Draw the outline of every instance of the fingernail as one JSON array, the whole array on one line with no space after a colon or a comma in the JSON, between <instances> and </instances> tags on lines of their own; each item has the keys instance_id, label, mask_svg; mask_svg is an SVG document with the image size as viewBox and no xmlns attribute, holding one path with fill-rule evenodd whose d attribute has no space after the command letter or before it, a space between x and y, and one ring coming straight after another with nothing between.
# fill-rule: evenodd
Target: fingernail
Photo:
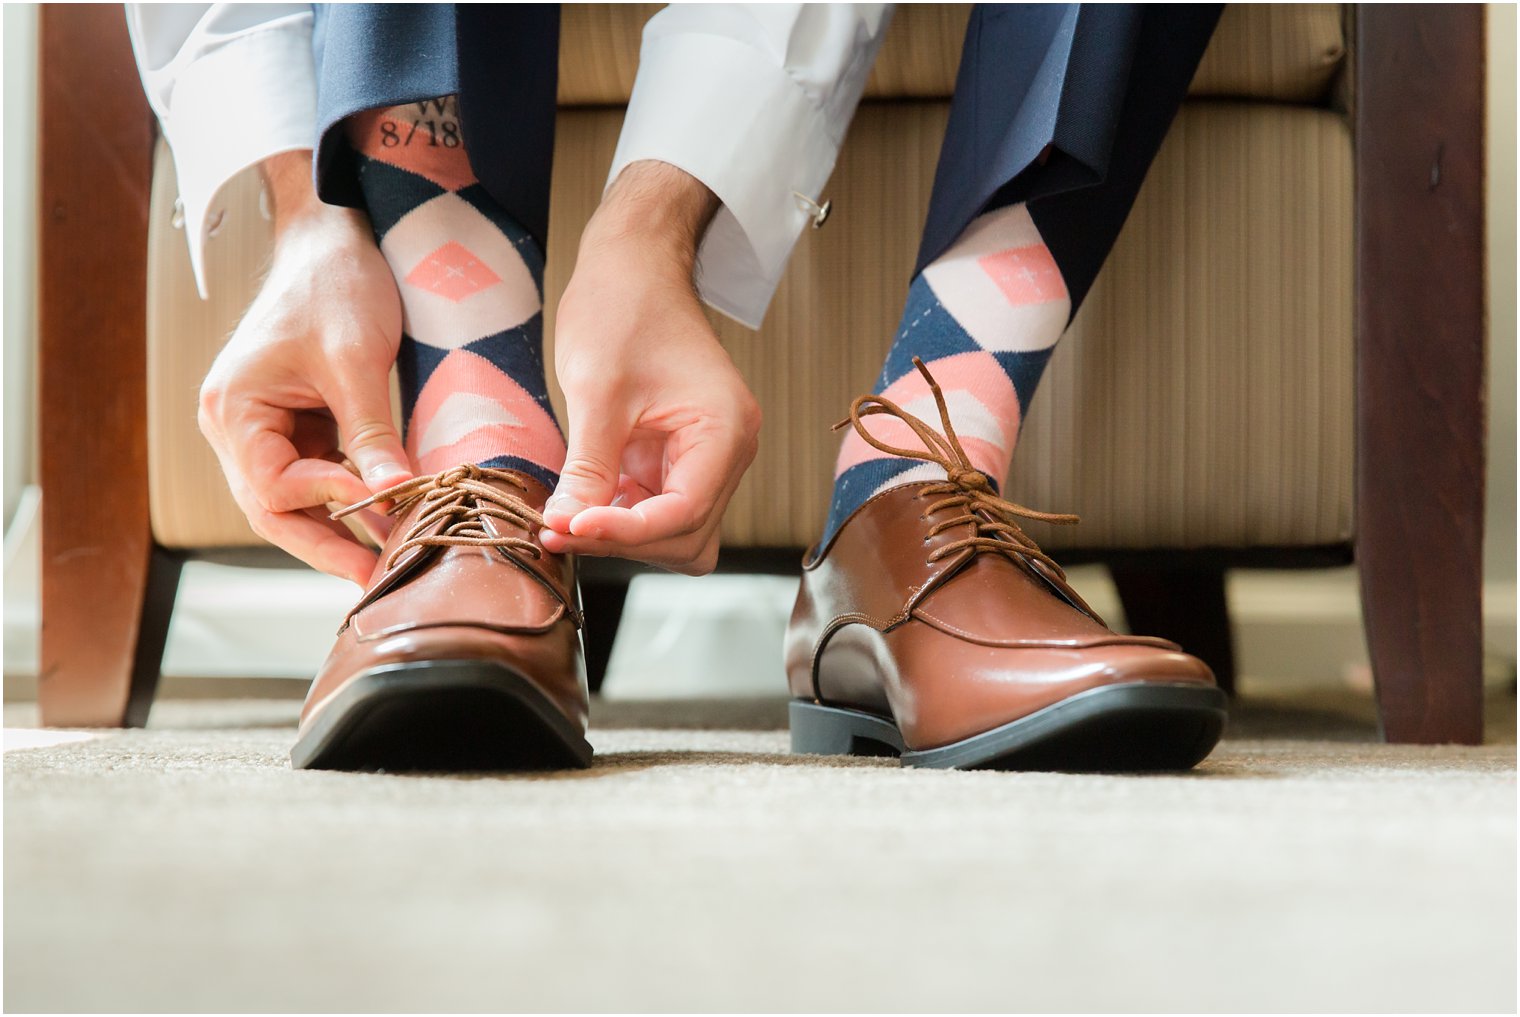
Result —
<instances>
[{"instance_id":1,"label":"fingernail","mask_svg":"<svg viewBox=\"0 0 1520 1017\"><path fill-rule=\"evenodd\" d=\"M385 463L373 468L367 480L372 486L380 487L389 486L407 477L410 473L405 467L394 463Z\"/></svg>"},{"instance_id":2,"label":"fingernail","mask_svg":"<svg viewBox=\"0 0 1520 1017\"><path fill-rule=\"evenodd\" d=\"M544 511L545 517L551 514L560 515L572 518L586 507L571 496L555 494L547 500Z\"/></svg>"}]
</instances>

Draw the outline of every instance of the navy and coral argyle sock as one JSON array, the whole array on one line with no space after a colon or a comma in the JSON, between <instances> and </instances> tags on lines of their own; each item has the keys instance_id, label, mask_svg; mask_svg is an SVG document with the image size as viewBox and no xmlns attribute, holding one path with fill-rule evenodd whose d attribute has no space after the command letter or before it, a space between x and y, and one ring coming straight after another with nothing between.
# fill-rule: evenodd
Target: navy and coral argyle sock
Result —
<instances>
[{"instance_id":1,"label":"navy and coral argyle sock","mask_svg":"<svg viewBox=\"0 0 1520 1017\"><path fill-rule=\"evenodd\" d=\"M379 245L396 278L403 306L403 334L398 355L405 446L417 473L434 473L465 463L521 470L554 489L565 455L565 442L549 401L543 356L542 283L545 259L537 241L477 182L469 162L454 96L359 113L344 124L359 162L359 183Z\"/></svg>"},{"instance_id":2,"label":"navy and coral argyle sock","mask_svg":"<svg viewBox=\"0 0 1520 1017\"><path fill-rule=\"evenodd\" d=\"M1022 203L989 212L975 219L948 250L924 269L911 285L899 329L874 390L936 427L939 416L927 383L913 365L914 356L923 359L944 392L955 428L972 462L1000 488L1005 480L1022 420L1054 346L1067 326L1071 304L1061 272ZM830 511L823 538L825 544L856 509L876 493L910 482L945 479L939 466L883 453L849 430L840 448ZM871 432L888 444L911 449L921 444L904 422L883 414L868 419Z\"/></svg>"}]
</instances>

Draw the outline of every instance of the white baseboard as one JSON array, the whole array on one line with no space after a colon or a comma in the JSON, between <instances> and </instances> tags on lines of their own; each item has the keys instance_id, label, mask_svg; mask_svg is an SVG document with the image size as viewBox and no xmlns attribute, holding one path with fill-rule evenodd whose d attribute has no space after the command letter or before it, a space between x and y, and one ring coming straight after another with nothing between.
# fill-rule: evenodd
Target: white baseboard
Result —
<instances>
[{"instance_id":1,"label":"white baseboard","mask_svg":"<svg viewBox=\"0 0 1520 1017\"><path fill-rule=\"evenodd\" d=\"M605 693L618 698L777 694L785 688L780 657L781 640L795 590L795 581L784 577L719 575L698 579L653 574L635 581L609 670ZM185 567L164 664L165 675L200 677L283 677L307 681L322 661L356 592L349 583L308 571L248 569L193 562ZM1229 591L1239 667L1245 681L1366 685L1368 678L1355 569L1231 573ZM37 668L39 543L36 489L27 489L5 539L4 670L7 675L34 675ZM1485 636L1496 674L1513 676L1516 633L1516 587L1513 581L1485 584ZM1114 621L1123 617L1113 588L1101 566L1072 569L1073 583L1097 610Z\"/></svg>"}]
</instances>

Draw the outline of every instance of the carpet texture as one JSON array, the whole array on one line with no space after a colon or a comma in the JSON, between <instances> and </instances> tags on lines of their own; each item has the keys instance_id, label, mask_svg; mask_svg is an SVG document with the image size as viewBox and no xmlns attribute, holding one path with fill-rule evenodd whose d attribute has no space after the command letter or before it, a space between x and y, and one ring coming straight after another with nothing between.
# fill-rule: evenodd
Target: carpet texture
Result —
<instances>
[{"instance_id":1,"label":"carpet texture","mask_svg":"<svg viewBox=\"0 0 1520 1017\"><path fill-rule=\"evenodd\" d=\"M1194 774L1139 777L905 771L883 760L832 761L788 756L780 703L599 704L592 771L554 776L453 778L291 772L287 760L295 702L161 702L148 729L47 746L48 732L9 732L5 763L5 1006L7 1010L1032 1010L1043 1011L1514 1010L1516 1005L1516 791L1511 698L1501 743L1473 749L1389 747L1371 743L1364 714L1267 702L1242 708L1226 743ZM7 727L27 726L32 707L7 706Z\"/></svg>"}]
</instances>

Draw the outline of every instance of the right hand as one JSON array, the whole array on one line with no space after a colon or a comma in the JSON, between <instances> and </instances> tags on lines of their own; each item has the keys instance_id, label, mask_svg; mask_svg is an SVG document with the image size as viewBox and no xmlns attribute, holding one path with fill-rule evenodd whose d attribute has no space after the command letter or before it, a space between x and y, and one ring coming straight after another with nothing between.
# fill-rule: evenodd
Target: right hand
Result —
<instances>
[{"instance_id":1,"label":"right hand","mask_svg":"<svg viewBox=\"0 0 1520 1017\"><path fill-rule=\"evenodd\" d=\"M551 552L629 558L694 576L710 572L717 563L722 515L758 448L760 408L705 317L692 280L698 240L719 205L716 196L696 178L663 162L639 161L624 169L583 233L574 272L559 306L554 353L570 422L567 454L557 487L544 508L543 546Z\"/></svg>"},{"instance_id":2,"label":"right hand","mask_svg":"<svg viewBox=\"0 0 1520 1017\"><path fill-rule=\"evenodd\" d=\"M265 164L266 179L275 193L276 235L272 266L259 293L209 371L200 393L198 424L217 455L233 495L256 534L320 570L364 585L378 558L342 524L328 519L329 503L353 503L413 476L392 418L388 380L401 337L401 304L396 284L364 216L354 210L324 205L312 194L309 152L277 156ZM377 537L385 522L372 512L365 526ZM360 470L362 481L341 464L345 456Z\"/></svg>"}]
</instances>

